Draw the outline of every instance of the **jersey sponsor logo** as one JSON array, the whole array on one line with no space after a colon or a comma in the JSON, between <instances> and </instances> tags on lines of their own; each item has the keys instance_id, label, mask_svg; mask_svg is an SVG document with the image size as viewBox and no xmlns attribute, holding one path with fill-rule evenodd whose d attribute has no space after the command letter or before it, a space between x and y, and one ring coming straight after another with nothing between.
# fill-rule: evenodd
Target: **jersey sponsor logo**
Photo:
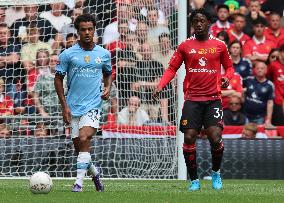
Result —
<instances>
[{"instance_id":1,"label":"jersey sponsor logo","mask_svg":"<svg viewBox=\"0 0 284 203\"><path fill-rule=\"evenodd\" d=\"M199 65L203 67L207 65L207 59L204 57L203 57L199 59Z\"/></svg>"},{"instance_id":2,"label":"jersey sponsor logo","mask_svg":"<svg viewBox=\"0 0 284 203\"><path fill-rule=\"evenodd\" d=\"M102 61L100 57L97 57L95 60L96 65L97 64L101 64Z\"/></svg>"},{"instance_id":3,"label":"jersey sponsor logo","mask_svg":"<svg viewBox=\"0 0 284 203\"><path fill-rule=\"evenodd\" d=\"M90 56L86 55L85 57L84 55L84 61L87 63L91 62L90 61Z\"/></svg>"},{"instance_id":4,"label":"jersey sponsor logo","mask_svg":"<svg viewBox=\"0 0 284 203\"><path fill-rule=\"evenodd\" d=\"M283 82L284 80L284 75L280 74L280 75L277 79L278 81Z\"/></svg>"},{"instance_id":5,"label":"jersey sponsor logo","mask_svg":"<svg viewBox=\"0 0 284 203\"><path fill-rule=\"evenodd\" d=\"M196 52L196 50L194 49L190 49L192 50L188 53L191 54L195 54Z\"/></svg>"},{"instance_id":6,"label":"jersey sponsor logo","mask_svg":"<svg viewBox=\"0 0 284 203\"><path fill-rule=\"evenodd\" d=\"M204 68L189 68L188 72L189 70L189 72L200 73L207 73L212 74L217 73L217 70L212 69L212 70Z\"/></svg>"},{"instance_id":7,"label":"jersey sponsor logo","mask_svg":"<svg viewBox=\"0 0 284 203\"><path fill-rule=\"evenodd\" d=\"M217 49L213 47L214 48L202 48L198 50L198 54L202 54L200 55L207 54L215 54L217 51Z\"/></svg>"}]
</instances>

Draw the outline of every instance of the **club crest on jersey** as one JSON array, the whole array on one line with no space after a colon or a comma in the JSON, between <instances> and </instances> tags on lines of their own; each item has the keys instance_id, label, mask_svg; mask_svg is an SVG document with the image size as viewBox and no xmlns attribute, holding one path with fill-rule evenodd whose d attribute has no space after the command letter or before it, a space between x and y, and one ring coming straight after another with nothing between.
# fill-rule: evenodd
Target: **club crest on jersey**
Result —
<instances>
[{"instance_id":1,"label":"club crest on jersey","mask_svg":"<svg viewBox=\"0 0 284 203\"><path fill-rule=\"evenodd\" d=\"M90 61L90 56L86 55L85 57L84 55L84 61L87 63L91 62Z\"/></svg>"},{"instance_id":2,"label":"club crest on jersey","mask_svg":"<svg viewBox=\"0 0 284 203\"><path fill-rule=\"evenodd\" d=\"M96 65L97 64L101 64L102 61L100 57L97 57L95 60Z\"/></svg>"},{"instance_id":3,"label":"club crest on jersey","mask_svg":"<svg viewBox=\"0 0 284 203\"><path fill-rule=\"evenodd\" d=\"M185 126L185 124L186 126L188 122L187 121L187 120L182 120L181 123L181 125Z\"/></svg>"}]
</instances>

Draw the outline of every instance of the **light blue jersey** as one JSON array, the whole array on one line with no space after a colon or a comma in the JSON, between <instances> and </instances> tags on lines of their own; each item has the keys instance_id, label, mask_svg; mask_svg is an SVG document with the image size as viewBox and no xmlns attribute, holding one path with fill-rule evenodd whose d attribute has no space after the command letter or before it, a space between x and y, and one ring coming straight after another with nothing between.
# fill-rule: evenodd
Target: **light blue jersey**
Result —
<instances>
[{"instance_id":1,"label":"light blue jersey","mask_svg":"<svg viewBox=\"0 0 284 203\"><path fill-rule=\"evenodd\" d=\"M92 51L87 51L80 47L79 44L76 44L71 47L60 54L59 59L58 65L56 67L56 73L63 75L67 75L67 84L68 88L67 99L67 104L70 109L73 116L81 116L93 109L101 107L101 89L103 73L110 75L111 73L111 59L110 52L100 46L96 45L95 46Z\"/></svg>"}]
</instances>

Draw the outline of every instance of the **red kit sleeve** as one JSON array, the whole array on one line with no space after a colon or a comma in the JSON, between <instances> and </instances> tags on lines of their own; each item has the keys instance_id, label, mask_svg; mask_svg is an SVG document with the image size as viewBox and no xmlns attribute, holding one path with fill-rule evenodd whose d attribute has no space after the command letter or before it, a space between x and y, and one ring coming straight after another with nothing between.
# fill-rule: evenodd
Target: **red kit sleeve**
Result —
<instances>
[{"instance_id":1,"label":"red kit sleeve","mask_svg":"<svg viewBox=\"0 0 284 203\"><path fill-rule=\"evenodd\" d=\"M165 72L164 73L159 83L159 87L162 88L164 88L175 76L177 71L183 63L184 59L182 52L182 45L184 44L180 44L177 49L174 53L169 62L169 66Z\"/></svg>"},{"instance_id":2,"label":"red kit sleeve","mask_svg":"<svg viewBox=\"0 0 284 203\"><path fill-rule=\"evenodd\" d=\"M235 71L234 70L232 60L227 48L225 44L223 42L222 44L222 50L221 59L221 63L223 66L225 70L225 76L223 77L228 77L226 78L231 79L233 76Z\"/></svg>"}]
</instances>

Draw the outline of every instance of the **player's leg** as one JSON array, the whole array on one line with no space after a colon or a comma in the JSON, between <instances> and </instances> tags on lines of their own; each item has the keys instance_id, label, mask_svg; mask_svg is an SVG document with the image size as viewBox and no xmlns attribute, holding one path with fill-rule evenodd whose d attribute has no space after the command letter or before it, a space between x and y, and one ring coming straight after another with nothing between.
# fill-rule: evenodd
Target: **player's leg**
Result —
<instances>
[{"instance_id":1,"label":"player's leg","mask_svg":"<svg viewBox=\"0 0 284 203\"><path fill-rule=\"evenodd\" d=\"M97 109L93 109L81 118L79 126L81 127L80 132L80 152L85 151L90 151L90 147L91 141L92 136L95 135L99 126L101 115L101 111ZM88 172L91 173L93 182L94 182L95 188L98 191L103 191L104 189L103 183L100 179L100 173L96 166L95 166L90 158L89 164L87 168Z\"/></svg>"},{"instance_id":2,"label":"player's leg","mask_svg":"<svg viewBox=\"0 0 284 203\"><path fill-rule=\"evenodd\" d=\"M184 137L183 152L185 161L187 168L188 173L191 181L188 189L191 191L199 190L200 189L200 185L197 173L196 152L196 139L201 127L202 117L202 108L198 102L186 101L185 101L184 105L181 119L180 124L180 130L184 133Z\"/></svg>"},{"instance_id":3,"label":"player's leg","mask_svg":"<svg viewBox=\"0 0 284 203\"><path fill-rule=\"evenodd\" d=\"M220 169L223 156L224 146L222 139L223 123L223 112L221 102L220 100L216 100L209 103L207 107L205 117L204 124L206 131L206 135L207 135L211 146L212 164L212 185L214 189L221 189L222 187L222 180L220 174Z\"/></svg>"}]
</instances>

